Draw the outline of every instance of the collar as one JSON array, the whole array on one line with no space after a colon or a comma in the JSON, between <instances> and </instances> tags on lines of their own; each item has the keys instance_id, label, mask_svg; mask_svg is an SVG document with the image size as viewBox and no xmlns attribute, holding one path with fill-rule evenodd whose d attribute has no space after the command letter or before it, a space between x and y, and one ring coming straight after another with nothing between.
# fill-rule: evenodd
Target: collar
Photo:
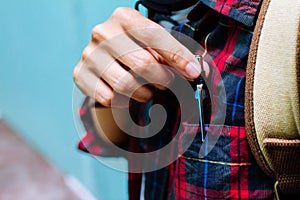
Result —
<instances>
[{"instance_id":1,"label":"collar","mask_svg":"<svg viewBox=\"0 0 300 200\"><path fill-rule=\"evenodd\" d=\"M256 16L262 2L262 0L217 0L219 1L213 0L199 0L198 5L194 7L194 13L197 8L202 6L203 4L226 16L235 20L249 27L253 26L255 22Z\"/></svg>"}]
</instances>

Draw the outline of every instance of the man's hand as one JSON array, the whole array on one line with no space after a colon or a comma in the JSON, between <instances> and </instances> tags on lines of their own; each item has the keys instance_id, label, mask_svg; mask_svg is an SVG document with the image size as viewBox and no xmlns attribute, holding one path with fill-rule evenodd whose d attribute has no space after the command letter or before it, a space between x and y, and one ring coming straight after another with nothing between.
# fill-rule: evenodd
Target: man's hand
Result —
<instances>
[{"instance_id":1,"label":"man's hand","mask_svg":"<svg viewBox=\"0 0 300 200\"><path fill-rule=\"evenodd\" d=\"M112 99L113 100L127 96L141 102L146 102L150 100L153 94L151 87L141 84L140 77L146 80L150 83L165 83L163 84L153 84L156 88L164 89L163 85L167 86L171 83L174 77L174 70L169 70L173 68L184 77L188 79L193 79L198 77L201 72L200 66L192 53L159 25L141 15L138 11L128 8L118 8L107 21L94 27L91 41L84 50L80 61L74 69L74 81L84 94L93 98L104 106L111 106ZM164 67L163 65L169 66L169 68Z\"/></svg>"}]
</instances>

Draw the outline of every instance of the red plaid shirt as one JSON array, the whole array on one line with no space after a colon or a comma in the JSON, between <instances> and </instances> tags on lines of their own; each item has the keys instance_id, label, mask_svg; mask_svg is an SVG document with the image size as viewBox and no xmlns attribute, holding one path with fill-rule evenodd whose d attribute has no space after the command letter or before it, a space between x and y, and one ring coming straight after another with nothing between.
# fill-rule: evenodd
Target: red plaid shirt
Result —
<instances>
[{"instance_id":1,"label":"red plaid shirt","mask_svg":"<svg viewBox=\"0 0 300 200\"><path fill-rule=\"evenodd\" d=\"M189 22L180 25L174 29L194 38L203 46L205 39L208 53L221 73L226 93L226 102L221 102L227 105L225 123L217 142L209 154L200 159L198 155L202 142L199 135L199 128L197 124L191 124L187 123L183 125L184 129L180 134L179 145L183 145L185 139L191 134L198 133L188 148L178 159L168 166L152 172L143 173L129 173L129 199L139 199L141 189L145 199L255 199L272 199L274 182L261 171L254 159L248 146L244 123L244 103L245 73L250 44L256 16L261 0L234 0L221 1L209 0L201 0L188 16ZM86 99L80 111L81 118L87 131L86 135L79 143L79 149L98 156L120 156L110 150L110 146L98 137L91 119L90 106L89 99ZM169 102L173 95L168 91L158 91L157 96L164 96L165 98L154 99L154 103L159 103L164 105L169 117L164 128L161 132L171 136L177 131L180 116L178 102ZM159 135L149 139L131 138L124 148L133 152L147 152L160 147L161 141L167 143L171 138L163 138ZM133 112L138 123L143 124L147 121L145 114L150 105L137 103ZM134 167L142 163L136 163L134 159L128 158L128 168ZM157 159L165 159L164 155L157 154ZM210 130L214 130L215 126L209 126Z\"/></svg>"}]
</instances>

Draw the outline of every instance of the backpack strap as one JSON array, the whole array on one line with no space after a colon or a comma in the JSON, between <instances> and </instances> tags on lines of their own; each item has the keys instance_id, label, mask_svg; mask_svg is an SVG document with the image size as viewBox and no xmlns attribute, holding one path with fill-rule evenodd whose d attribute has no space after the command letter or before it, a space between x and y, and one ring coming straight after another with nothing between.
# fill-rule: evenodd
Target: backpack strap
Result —
<instances>
[{"instance_id":1,"label":"backpack strap","mask_svg":"<svg viewBox=\"0 0 300 200\"><path fill-rule=\"evenodd\" d=\"M166 15L170 15L173 13L171 12L182 10L187 8L196 4L199 0L140 0L136 2L135 7L138 11L140 3L148 9L156 13L164 14Z\"/></svg>"},{"instance_id":2,"label":"backpack strap","mask_svg":"<svg viewBox=\"0 0 300 200\"><path fill-rule=\"evenodd\" d=\"M250 147L258 163L265 173L276 180L275 189L277 192L277 197L286 197L286 195L300 195L300 105L299 107L300 98L300 1L264 0L259 14L252 41L247 66L245 101L245 114L247 135Z\"/></svg>"}]
</instances>

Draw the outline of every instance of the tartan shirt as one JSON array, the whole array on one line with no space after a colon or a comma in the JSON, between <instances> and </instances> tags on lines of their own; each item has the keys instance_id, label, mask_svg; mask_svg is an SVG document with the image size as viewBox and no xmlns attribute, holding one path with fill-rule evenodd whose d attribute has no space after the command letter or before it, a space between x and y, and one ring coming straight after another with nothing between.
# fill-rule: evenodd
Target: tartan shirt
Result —
<instances>
[{"instance_id":1,"label":"tartan shirt","mask_svg":"<svg viewBox=\"0 0 300 200\"><path fill-rule=\"evenodd\" d=\"M219 102L226 104L226 113L225 122L218 139L211 151L204 158L199 158L198 153L202 144L199 131L199 125L187 122L183 124L183 128L180 134L178 145L183 145L185 138L192 134L196 135L189 147L176 160L166 167L152 172L142 173L128 173L129 198L133 200L140 199L142 190L144 199L155 199L159 200L172 199L273 199L273 189L274 181L263 173L257 164L249 148L244 123L244 95L246 67L250 44L255 23L256 16L262 0L229 0L225 1L201 0L188 15L189 22L173 28L195 39L201 45L205 44L207 52L212 57L213 62L220 72L226 93L226 102ZM163 91L157 90L152 104L156 103L163 104L168 114L166 124L160 133L150 138L138 138L130 137L129 143L122 147L132 152L149 152L160 148L162 143L168 143L178 128L180 119L179 103L170 91ZM80 110L80 115L86 130L86 134L78 144L79 149L97 156L120 156L111 151L109 144L105 143L97 134L91 118L90 107L99 105L91 103L87 97ZM149 108L149 104L135 103L132 110L132 116L138 124L143 125L149 120L145 114ZM141 164L128 157L128 168L134 167ZM156 159L165 159L165 155L158 155ZM208 127L212 130L218 127L206 125L206 131ZM190 114L197 113L197 107Z\"/></svg>"}]
</instances>

